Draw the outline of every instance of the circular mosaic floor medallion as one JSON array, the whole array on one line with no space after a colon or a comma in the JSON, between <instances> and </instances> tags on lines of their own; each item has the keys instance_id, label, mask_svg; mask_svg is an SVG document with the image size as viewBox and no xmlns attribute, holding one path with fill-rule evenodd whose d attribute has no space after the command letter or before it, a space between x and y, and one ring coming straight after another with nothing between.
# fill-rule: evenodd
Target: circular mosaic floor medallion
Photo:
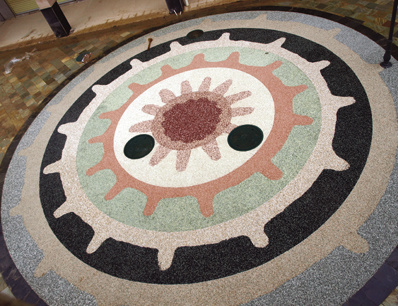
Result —
<instances>
[{"instance_id":1,"label":"circular mosaic floor medallion","mask_svg":"<svg viewBox=\"0 0 398 306\"><path fill-rule=\"evenodd\" d=\"M3 192L2 223L7 248L18 270L35 293L48 304L121 304L239 304L251 301L272 305L297 300L299 304L340 304L364 285L397 244L395 194L390 178L394 167L398 136L394 103L398 91L391 86L397 81L397 66L384 71L378 64L384 51L364 36L339 24L315 17L294 13L245 12L214 16L170 26L125 45L89 68L58 93L33 123L21 141L8 170ZM146 37L154 38L151 49L145 50Z\"/></svg>"}]
</instances>

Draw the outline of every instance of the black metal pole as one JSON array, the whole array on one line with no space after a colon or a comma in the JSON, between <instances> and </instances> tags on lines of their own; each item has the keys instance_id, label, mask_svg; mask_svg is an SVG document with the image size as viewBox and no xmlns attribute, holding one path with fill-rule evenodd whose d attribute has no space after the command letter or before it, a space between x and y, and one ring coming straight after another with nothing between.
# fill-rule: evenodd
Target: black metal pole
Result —
<instances>
[{"instance_id":1,"label":"black metal pole","mask_svg":"<svg viewBox=\"0 0 398 306\"><path fill-rule=\"evenodd\" d=\"M391 52L393 41L393 35L396 17L397 10L398 0L395 0L393 5L393 9L391 21L390 29L387 47L386 46L386 51L383 58L384 61L380 64L383 68L388 68L392 66L392 65L390 62L391 56Z\"/></svg>"}]
</instances>

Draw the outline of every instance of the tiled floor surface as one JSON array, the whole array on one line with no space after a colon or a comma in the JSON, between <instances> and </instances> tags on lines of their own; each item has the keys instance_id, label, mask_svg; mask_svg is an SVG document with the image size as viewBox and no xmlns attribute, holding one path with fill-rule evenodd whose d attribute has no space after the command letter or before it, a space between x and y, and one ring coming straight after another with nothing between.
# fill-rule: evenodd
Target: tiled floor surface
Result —
<instances>
[{"instance_id":1,"label":"tiled floor surface","mask_svg":"<svg viewBox=\"0 0 398 306\"><path fill-rule=\"evenodd\" d=\"M15 64L10 74L4 73L4 68L0 76L0 162L2 161L9 145L25 122L31 115L39 110L42 102L50 93L85 65L76 61L76 57L82 52L87 51L92 53L92 60L98 58L119 44L138 34L147 27L151 27L150 21L139 25L131 25L115 26L107 32L98 32L92 35L77 36L73 39L65 39L57 42L55 47L51 44L38 46L39 51L35 51L29 58ZM264 6L275 6L298 7L323 11L341 16L347 16L362 21L363 25L387 37L389 30L393 1L383 0L316 0L291 1L275 0L270 1L260 0L248 0L243 3L235 0L203 1L205 9L199 10L199 5L196 17L212 13L210 6L216 6L221 4L232 3L237 7ZM13 57L20 58L24 56L26 51L31 51L36 47L31 47L8 51L0 52L0 67L3 68ZM385 301L382 305L398 305L398 288ZM0 292L10 293L4 281L0 277ZM398 25L394 35L394 43L398 46ZM169 23L167 17L164 22Z\"/></svg>"}]
</instances>

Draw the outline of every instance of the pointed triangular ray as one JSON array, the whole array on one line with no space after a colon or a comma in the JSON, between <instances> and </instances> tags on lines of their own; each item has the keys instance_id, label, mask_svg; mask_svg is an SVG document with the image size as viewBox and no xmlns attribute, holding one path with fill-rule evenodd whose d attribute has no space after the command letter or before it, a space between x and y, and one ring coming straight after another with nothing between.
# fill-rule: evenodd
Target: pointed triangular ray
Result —
<instances>
[{"instance_id":1,"label":"pointed triangular ray","mask_svg":"<svg viewBox=\"0 0 398 306\"><path fill-rule=\"evenodd\" d=\"M212 160L218 160L221 158L221 154L216 140L214 140L209 143L203 146L201 147Z\"/></svg>"},{"instance_id":2,"label":"pointed triangular ray","mask_svg":"<svg viewBox=\"0 0 398 306\"><path fill-rule=\"evenodd\" d=\"M230 79L217 86L213 91L213 92L221 95L224 95L228 90L232 84L232 80Z\"/></svg>"},{"instance_id":3,"label":"pointed triangular ray","mask_svg":"<svg viewBox=\"0 0 398 306\"><path fill-rule=\"evenodd\" d=\"M129 132L137 132L142 133L151 132L152 122L154 121L150 120L147 120L149 121L144 121L136 124L130 127Z\"/></svg>"},{"instance_id":4,"label":"pointed triangular ray","mask_svg":"<svg viewBox=\"0 0 398 306\"><path fill-rule=\"evenodd\" d=\"M191 152L191 150L178 150L177 153L176 170L180 172L185 171L187 167L189 160Z\"/></svg>"},{"instance_id":5,"label":"pointed triangular ray","mask_svg":"<svg viewBox=\"0 0 398 306\"><path fill-rule=\"evenodd\" d=\"M153 166L157 165L161 160L163 160L170 152L172 150L165 147L160 145L161 146L158 146L150 160L150 165Z\"/></svg>"}]
</instances>

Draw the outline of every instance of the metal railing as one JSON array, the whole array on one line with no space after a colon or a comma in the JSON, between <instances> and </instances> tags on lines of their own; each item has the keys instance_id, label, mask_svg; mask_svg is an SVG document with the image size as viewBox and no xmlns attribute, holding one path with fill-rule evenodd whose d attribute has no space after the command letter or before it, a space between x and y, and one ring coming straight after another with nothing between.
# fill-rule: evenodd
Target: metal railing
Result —
<instances>
[{"instance_id":1,"label":"metal railing","mask_svg":"<svg viewBox=\"0 0 398 306\"><path fill-rule=\"evenodd\" d=\"M391 61L390 63L391 56L391 52L393 41L393 37L394 29L396 18L397 10L398 0L395 0L393 5L393 9L391 21L389 36L385 54L384 53L383 61L380 65L384 68L388 68L392 66Z\"/></svg>"}]
</instances>

